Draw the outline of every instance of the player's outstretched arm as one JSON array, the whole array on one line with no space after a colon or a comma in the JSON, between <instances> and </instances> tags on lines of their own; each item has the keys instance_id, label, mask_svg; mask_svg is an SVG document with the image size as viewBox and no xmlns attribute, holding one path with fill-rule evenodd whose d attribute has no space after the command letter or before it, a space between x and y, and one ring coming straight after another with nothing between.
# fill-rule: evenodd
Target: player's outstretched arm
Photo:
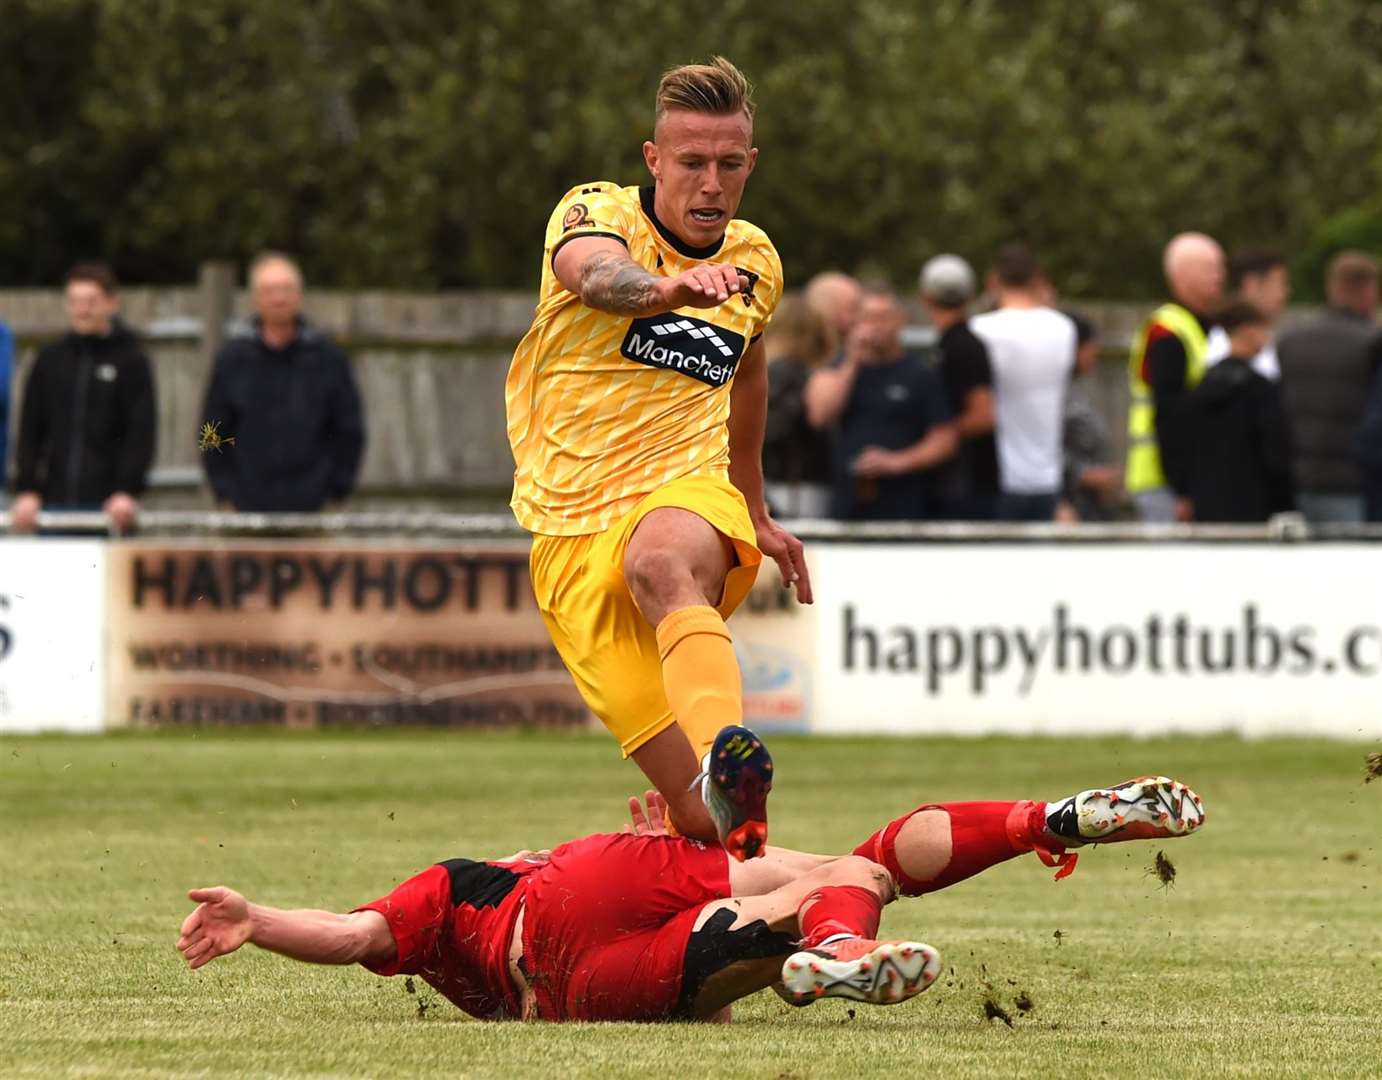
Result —
<instances>
[{"instance_id":1,"label":"player's outstretched arm","mask_svg":"<svg viewBox=\"0 0 1382 1080\"><path fill-rule=\"evenodd\" d=\"M748 281L733 265L703 264L675 277L665 277L652 273L632 259L624 245L607 237L579 237L566 243L557 252L553 264L557 279L588 307L616 315L647 316L686 307L703 308L715 307L748 285Z\"/></svg>"},{"instance_id":2,"label":"player's outstretched arm","mask_svg":"<svg viewBox=\"0 0 1382 1080\"><path fill-rule=\"evenodd\" d=\"M385 918L377 912L367 911L341 914L318 910L283 910L251 903L236 891L221 886L189 890L188 897L199 905L183 922L177 947L193 969L235 951L247 942L300 961L325 964L382 963L394 956L395 944Z\"/></svg>"}]
</instances>

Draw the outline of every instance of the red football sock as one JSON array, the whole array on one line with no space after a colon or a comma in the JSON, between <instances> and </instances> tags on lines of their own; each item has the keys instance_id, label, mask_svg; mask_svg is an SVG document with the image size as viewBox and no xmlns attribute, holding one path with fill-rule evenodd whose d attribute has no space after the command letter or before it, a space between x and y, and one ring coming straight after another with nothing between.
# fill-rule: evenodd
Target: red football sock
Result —
<instances>
[{"instance_id":1,"label":"red football sock","mask_svg":"<svg viewBox=\"0 0 1382 1080\"><path fill-rule=\"evenodd\" d=\"M798 913L802 947L809 948L837 935L846 935L871 939L877 934L883 902L873 890L857 886L841 885L818 888L807 895L801 903Z\"/></svg>"},{"instance_id":2,"label":"red football sock","mask_svg":"<svg viewBox=\"0 0 1382 1080\"><path fill-rule=\"evenodd\" d=\"M925 805L892 822L855 849L854 853L885 866L897 881L901 895L916 896L946 888L1026 851L1046 848L1044 828L1046 804L1032 801L1011 802L993 801ZM933 809L945 811L950 818L952 845L950 862L938 875L926 882L915 879L902 872L895 850L895 840L903 826L916 812ZM1073 856L1071 862L1061 864L1061 878L1073 868ZM1046 852L1042 861L1054 866Z\"/></svg>"}]
</instances>

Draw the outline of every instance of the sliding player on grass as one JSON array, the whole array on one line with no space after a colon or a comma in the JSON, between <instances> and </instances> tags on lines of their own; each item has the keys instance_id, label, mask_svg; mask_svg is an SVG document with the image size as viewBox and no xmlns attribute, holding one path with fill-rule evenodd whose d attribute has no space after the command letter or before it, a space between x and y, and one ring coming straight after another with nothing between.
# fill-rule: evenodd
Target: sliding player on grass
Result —
<instances>
[{"instance_id":1,"label":"sliding player on grass","mask_svg":"<svg viewBox=\"0 0 1382 1080\"><path fill-rule=\"evenodd\" d=\"M740 863L697 841L663 835L663 803L650 791L646 818L635 799L633 833L594 835L546 852L484 862L454 858L425 870L380 899L345 914L263 907L222 886L190 891L198 906L182 925L177 947L195 969L248 943L306 962L362 965L381 975L418 975L464 1011L479 1017L560 1020L627 1020L710 1019L731 1002L773 985L795 1005L835 996L875 1004L897 1003L927 988L940 970L939 953L925 943L876 940L882 907L895 898L938 891L1024 852L1035 851L1063 877L1074 869L1074 848L1092 843L1177 837L1195 832L1205 819L1202 800L1185 786L1163 777L1146 777L1052 802L970 802L924 805L882 828L847 856L819 856L770 847L762 858Z\"/></svg>"},{"instance_id":2,"label":"sliding player on grass","mask_svg":"<svg viewBox=\"0 0 1382 1080\"><path fill-rule=\"evenodd\" d=\"M753 104L746 79L730 62L718 59L669 71L658 86L653 137L642 149L653 184L639 189L601 180L576 186L559 202L547 225L539 300L532 327L517 348L506 382L507 426L516 465L512 505L517 521L533 535L530 575L549 634L586 702L667 800L675 827L685 835L721 842L738 860L754 856L766 840L766 794L771 785L771 760L759 741L742 729L742 687L726 619L748 594L764 553L772 557L803 603L812 599L801 543L772 521L764 502L761 457L767 398L766 358L760 336L782 295L782 265L763 231L734 217L758 154L752 139ZM714 769L703 768L716 738Z\"/></svg>"}]
</instances>

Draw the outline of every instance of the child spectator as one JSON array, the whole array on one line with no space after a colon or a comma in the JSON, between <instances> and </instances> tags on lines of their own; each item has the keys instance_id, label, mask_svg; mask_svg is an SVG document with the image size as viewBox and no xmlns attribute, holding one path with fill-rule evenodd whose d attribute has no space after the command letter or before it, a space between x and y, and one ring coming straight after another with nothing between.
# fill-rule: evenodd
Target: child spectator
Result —
<instances>
[{"instance_id":1,"label":"child spectator","mask_svg":"<svg viewBox=\"0 0 1382 1080\"><path fill-rule=\"evenodd\" d=\"M1285 416L1277 386L1253 369L1253 361L1270 339L1270 321L1261 310L1244 300L1231 303L1219 316L1219 323L1228 337L1229 352L1222 362L1209 369L1189 398L1191 450L1189 480L1195 520L1203 522L1238 523L1265 522L1274 514L1295 509L1290 446Z\"/></svg>"},{"instance_id":2,"label":"child spectator","mask_svg":"<svg viewBox=\"0 0 1382 1080\"><path fill-rule=\"evenodd\" d=\"M1368 406L1355 443L1358 459L1363 475L1363 487L1365 507L1365 520L1370 523L1382 523L1382 371L1374 375ZM1382 336L1378 337L1374 352L1382 353Z\"/></svg>"},{"instance_id":3,"label":"child spectator","mask_svg":"<svg viewBox=\"0 0 1382 1080\"><path fill-rule=\"evenodd\" d=\"M1078 312L1064 310L1076 327L1077 343L1074 377L1066 395L1062 441L1064 462L1062 503L1057 512L1057 521L1105 522L1114 520L1123 487L1122 469L1115 463L1113 443L1107 423L1084 385L1099 363L1100 344L1095 325Z\"/></svg>"}]
</instances>

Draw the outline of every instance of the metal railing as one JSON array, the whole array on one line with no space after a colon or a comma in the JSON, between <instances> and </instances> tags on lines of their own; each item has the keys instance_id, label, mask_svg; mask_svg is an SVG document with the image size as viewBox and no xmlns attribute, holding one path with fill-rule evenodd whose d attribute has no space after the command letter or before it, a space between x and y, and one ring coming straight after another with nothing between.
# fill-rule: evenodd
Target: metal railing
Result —
<instances>
[{"instance_id":1,"label":"metal railing","mask_svg":"<svg viewBox=\"0 0 1382 1080\"><path fill-rule=\"evenodd\" d=\"M845 522L817 519L786 520L783 524L803 540L831 542L910 542L933 543L1062 542L1085 543L1171 542L1381 542L1382 524L1344 524L1312 525L1296 514L1287 514L1260 525L1148 524L1133 522L1073 524L1017 524L986 522ZM136 538L402 538L468 540L521 539L527 535L507 513L463 514L440 512L348 512L263 514L195 511L150 511L140 515ZM44 512L39 515L40 534L91 535L120 539L105 515L98 512ZM9 514L0 512L0 530L9 536Z\"/></svg>"}]
</instances>

